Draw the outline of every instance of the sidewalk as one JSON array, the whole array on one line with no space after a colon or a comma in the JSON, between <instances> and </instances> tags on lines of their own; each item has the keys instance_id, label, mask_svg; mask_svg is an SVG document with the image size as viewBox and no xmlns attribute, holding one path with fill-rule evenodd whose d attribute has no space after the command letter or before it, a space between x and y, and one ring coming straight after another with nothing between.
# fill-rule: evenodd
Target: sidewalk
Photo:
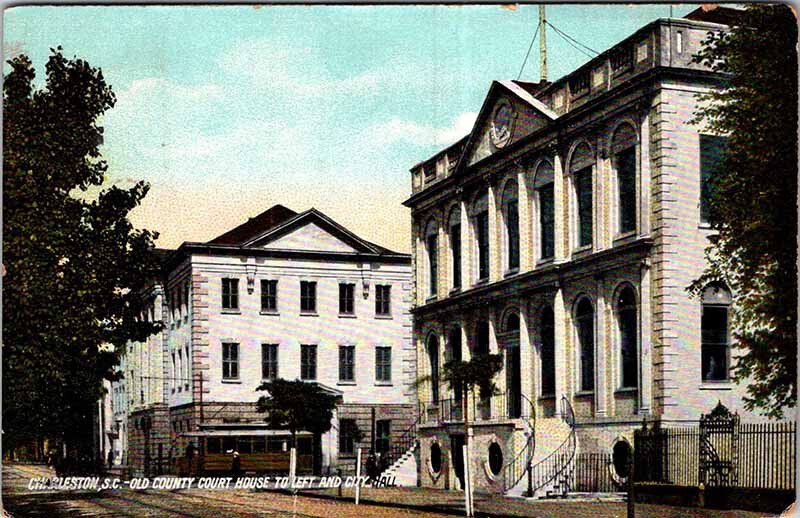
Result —
<instances>
[{"instance_id":1,"label":"sidewalk","mask_svg":"<svg viewBox=\"0 0 800 518\"><path fill-rule=\"evenodd\" d=\"M475 509L477 517L542 518L571 518L584 516L625 518L627 513L626 502L601 498L589 498L554 500L532 500L492 495L475 494ZM360 502L371 505L434 512L457 516L464 516L464 498L462 492L422 488L397 487L393 488L378 488L366 487L361 490ZM636 518L754 518L768 516L763 513L757 513L734 510L728 511L647 504L636 504ZM341 498L338 489L308 490L300 490L297 494L308 497L326 499L354 501L354 488L342 488Z\"/></svg>"}]
</instances>

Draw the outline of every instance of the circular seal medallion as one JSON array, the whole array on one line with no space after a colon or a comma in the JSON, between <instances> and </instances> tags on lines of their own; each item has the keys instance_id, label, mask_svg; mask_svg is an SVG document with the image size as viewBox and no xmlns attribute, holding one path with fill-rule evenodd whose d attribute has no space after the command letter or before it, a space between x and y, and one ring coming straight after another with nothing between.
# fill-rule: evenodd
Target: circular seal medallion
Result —
<instances>
[{"instance_id":1,"label":"circular seal medallion","mask_svg":"<svg viewBox=\"0 0 800 518\"><path fill-rule=\"evenodd\" d=\"M507 101L501 101L495 108L491 123L490 134L491 141L494 146L501 148L507 144L510 139L516 114L511 104Z\"/></svg>"}]
</instances>

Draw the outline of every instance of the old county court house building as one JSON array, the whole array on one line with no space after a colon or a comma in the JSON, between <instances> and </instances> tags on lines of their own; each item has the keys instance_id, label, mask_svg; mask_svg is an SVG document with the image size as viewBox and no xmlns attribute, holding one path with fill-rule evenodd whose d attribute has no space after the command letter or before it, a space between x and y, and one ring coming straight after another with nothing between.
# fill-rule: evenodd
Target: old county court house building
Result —
<instances>
[{"instance_id":1,"label":"old county court house building","mask_svg":"<svg viewBox=\"0 0 800 518\"><path fill-rule=\"evenodd\" d=\"M646 419L670 423L694 420L720 402L748 418L742 407L743 387L730 382L731 349L727 315L732 291L723 284L709 285L701 296L692 298L686 289L704 268L704 250L713 231L706 225L704 189L722 154L726 140L688 123L698 103L697 94L720 86L721 77L691 60L709 31L723 30L724 26L705 20L701 10L684 19L657 19L556 82L493 81L470 135L412 168L412 196L404 203L412 209L415 298L412 312L420 375L431 379L420 388L420 483L424 486L458 488L462 482L461 448L464 431L459 395L441 380L444 362L487 352L504 354L504 369L496 379L501 393L467 405L472 428L473 478L476 488L508 492L525 487L525 450L535 438L534 465L560 447L608 453ZM546 491L547 476L558 467L534 471L533 489Z\"/></svg>"},{"instance_id":2,"label":"old county court house building","mask_svg":"<svg viewBox=\"0 0 800 518\"><path fill-rule=\"evenodd\" d=\"M299 461L307 472L315 458L317 471L352 465L356 448L384 450L413 423L413 384L415 354L411 340L411 273L410 258L360 238L315 209L299 213L277 205L207 243L184 243L166 256L163 276L146 295L153 303L146 318L164 323L164 331L141 343L130 343L122 361L123 379L112 386L112 399L118 434L114 444L118 461L127 464L136 475L175 471L191 442L207 462L206 469L230 470L232 449L240 452L243 471L271 469L285 472L288 467L287 430L270 430L255 407L262 381L278 378L305 380L341 398L330 429L315 446L307 433L299 432Z\"/></svg>"}]
</instances>

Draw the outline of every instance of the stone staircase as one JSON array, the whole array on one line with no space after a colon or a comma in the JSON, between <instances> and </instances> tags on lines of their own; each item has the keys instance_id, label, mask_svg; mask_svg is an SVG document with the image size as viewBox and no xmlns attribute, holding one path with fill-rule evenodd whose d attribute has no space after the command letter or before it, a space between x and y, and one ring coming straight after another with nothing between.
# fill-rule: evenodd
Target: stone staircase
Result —
<instances>
[{"instance_id":1,"label":"stone staircase","mask_svg":"<svg viewBox=\"0 0 800 518\"><path fill-rule=\"evenodd\" d=\"M392 482L396 486L417 487L417 458L416 451L418 447L416 440L408 450L407 450L386 469L381 475L381 479Z\"/></svg>"},{"instance_id":2,"label":"stone staircase","mask_svg":"<svg viewBox=\"0 0 800 518\"><path fill-rule=\"evenodd\" d=\"M535 433L535 448L533 457L531 461L531 484L534 498L565 498L570 491L575 468L577 449L577 441L574 429L574 415L570 404L566 397L562 397L561 404L561 417L540 418L536 420ZM507 494L511 496L532 496L527 494L528 482L526 474Z\"/></svg>"}]
</instances>

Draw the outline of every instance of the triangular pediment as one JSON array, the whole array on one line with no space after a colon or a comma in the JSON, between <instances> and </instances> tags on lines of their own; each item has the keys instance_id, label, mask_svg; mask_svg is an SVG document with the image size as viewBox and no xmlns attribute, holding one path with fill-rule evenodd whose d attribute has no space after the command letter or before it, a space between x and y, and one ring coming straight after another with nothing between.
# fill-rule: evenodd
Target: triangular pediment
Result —
<instances>
[{"instance_id":1,"label":"triangular pediment","mask_svg":"<svg viewBox=\"0 0 800 518\"><path fill-rule=\"evenodd\" d=\"M544 127L558 117L543 103L534 98L530 93L512 81L494 81L485 100L466 145L464 165L468 166L478 162L518 141L528 135Z\"/></svg>"},{"instance_id":2,"label":"triangular pediment","mask_svg":"<svg viewBox=\"0 0 800 518\"><path fill-rule=\"evenodd\" d=\"M243 244L244 247L261 248L275 250L285 250L311 252L344 253L378 253L382 251L379 247L360 238L315 209L311 209L299 215L282 225L275 227Z\"/></svg>"},{"instance_id":3,"label":"triangular pediment","mask_svg":"<svg viewBox=\"0 0 800 518\"><path fill-rule=\"evenodd\" d=\"M324 252L338 252L353 253L357 250L311 221L303 225L286 234L269 241L256 245L268 249L293 250Z\"/></svg>"}]
</instances>

